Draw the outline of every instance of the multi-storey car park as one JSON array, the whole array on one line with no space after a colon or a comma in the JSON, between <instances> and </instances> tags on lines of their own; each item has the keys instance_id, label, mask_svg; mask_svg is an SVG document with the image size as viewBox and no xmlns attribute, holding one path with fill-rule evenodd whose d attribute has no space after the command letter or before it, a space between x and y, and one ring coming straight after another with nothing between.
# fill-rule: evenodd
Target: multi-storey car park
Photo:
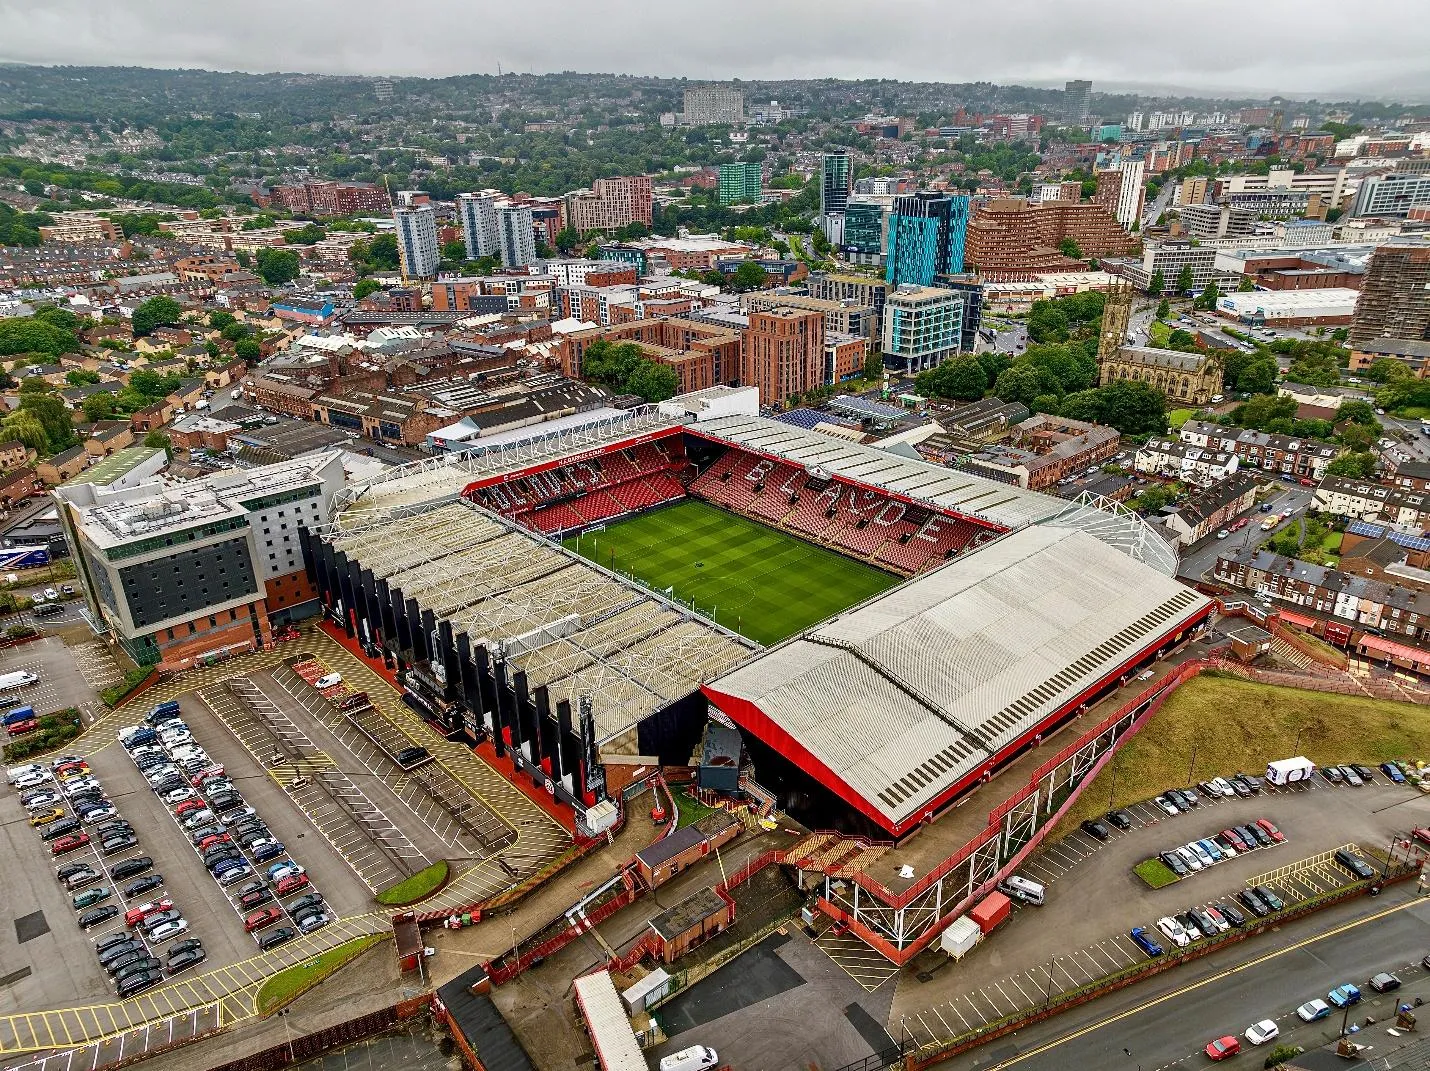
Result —
<instances>
[{"instance_id":1,"label":"multi-storey car park","mask_svg":"<svg viewBox=\"0 0 1430 1071\"><path fill-rule=\"evenodd\" d=\"M1203 627L1211 602L1174 582L1173 550L1133 514L1098 500L1065 501L758 416L747 391L719 388L480 452L435 457L340 491L331 524L304 534L306 558L320 597L336 622L405 670L409 702L473 742L482 740L576 811L578 823L593 832L611 819L623 769L645 757L687 766L709 718L737 726L745 742L746 775L813 828L836 828L889 840L906 839L1014 759ZM572 534L595 531L604 545L620 547L622 521L693 500L753 521L802 548L820 548L817 571L849 558L887 574L888 589L766 648L724 624L681 590L642 584L640 555L620 554L633 577L576 554ZM898 919L883 927L888 947L904 954L984 881L951 865L940 870L915 925L901 897L865 877L866 911L883 903ZM741 560L740 547L692 543L693 566L726 571L726 600L783 565ZM808 558L780 556L802 569Z\"/></svg>"}]
</instances>

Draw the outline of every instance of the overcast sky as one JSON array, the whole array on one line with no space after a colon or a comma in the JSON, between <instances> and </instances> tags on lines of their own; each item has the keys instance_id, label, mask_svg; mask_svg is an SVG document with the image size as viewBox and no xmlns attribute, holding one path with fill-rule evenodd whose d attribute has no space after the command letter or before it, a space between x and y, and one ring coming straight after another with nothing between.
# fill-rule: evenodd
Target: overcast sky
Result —
<instances>
[{"instance_id":1,"label":"overcast sky","mask_svg":"<svg viewBox=\"0 0 1430 1071\"><path fill-rule=\"evenodd\" d=\"M1425 0L1272 0L898 0L550 0L522 3L488 0L0 0L0 60L45 64L124 65L232 70L436 76L503 70L617 72L705 79L830 77L1049 84L1080 76L1110 90L1167 86L1193 91L1334 97L1354 94L1430 98L1430 21Z\"/></svg>"}]
</instances>

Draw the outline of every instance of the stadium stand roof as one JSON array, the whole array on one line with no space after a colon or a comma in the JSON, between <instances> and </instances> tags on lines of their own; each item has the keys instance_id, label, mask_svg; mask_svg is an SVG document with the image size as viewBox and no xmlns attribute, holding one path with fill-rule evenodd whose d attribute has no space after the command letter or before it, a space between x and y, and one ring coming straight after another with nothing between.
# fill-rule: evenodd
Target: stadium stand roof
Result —
<instances>
[{"instance_id":1,"label":"stadium stand roof","mask_svg":"<svg viewBox=\"0 0 1430 1071\"><path fill-rule=\"evenodd\" d=\"M706 695L732 720L785 755L884 828L898 836L948 799L995 757L1019 744L1141 656L1206 613L1210 600L1077 528L1037 525L1012 533L778 646L706 686Z\"/></svg>"},{"instance_id":2,"label":"stadium stand roof","mask_svg":"<svg viewBox=\"0 0 1430 1071\"><path fill-rule=\"evenodd\" d=\"M816 472L873 486L902 497L1010 529L1045 520L1065 510L1067 503L1054 497L895 454L879 448L853 443L770 419L758 417L732 416L707 420L688 430L748 450L782 458Z\"/></svg>"},{"instance_id":3,"label":"stadium stand roof","mask_svg":"<svg viewBox=\"0 0 1430 1071\"><path fill-rule=\"evenodd\" d=\"M628 583L559 546L463 499L401 513L348 532L333 528L324 533L331 546L441 619L525 671L531 687L546 684L553 700L590 696L599 742L608 742L749 656L758 646L655 594Z\"/></svg>"},{"instance_id":4,"label":"stadium stand roof","mask_svg":"<svg viewBox=\"0 0 1430 1071\"><path fill-rule=\"evenodd\" d=\"M336 495L334 514L340 514L343 528L368 523L393 510L420 507L455 497L474 482L520 471L661 430L681 426L682 420L661 414L654 406L643 406L609 418L573 427L564 423L548 432L539 425L534 425L529 436L516 441L504 441L487 450L479 446L467 453L449 453L389 470L372 480L351 484Z\"/></svg>"}]
</instances>

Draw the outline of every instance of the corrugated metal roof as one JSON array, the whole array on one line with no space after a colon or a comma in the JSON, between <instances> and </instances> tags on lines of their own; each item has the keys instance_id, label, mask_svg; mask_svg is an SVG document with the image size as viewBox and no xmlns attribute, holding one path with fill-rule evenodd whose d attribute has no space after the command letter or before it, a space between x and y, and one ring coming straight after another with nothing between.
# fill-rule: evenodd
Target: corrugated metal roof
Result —
<instances>
[{"instance_id":1,"label":"corrugated metal roof","mask_svg":"<svg viewBox=\"0 0 1430 1071\"><path fill-rule=\"evenodd\" d=\"M1008 530L1044 520L1062 511L1066 504L1057 498L899 455L878 448L849 442L767 418L732 415L703 422L690 430L742 448L780 457L810 469L877 487L936 507L983 519Z\"/></svg>"},{"instance_id":2,"label":"corrugated metal roof","mask_svg":"<svg viewBox=\"0 0 1430 1071\"><path fill-rule=\"evenodd\" d=\"M1081 530L1038 525L1001 538L978 551L874 599L714 681L711 688L752 702L894 824L912 816L957 780L1118 667L1130 654L1179 629L1207 604L1207 599Z\"/></svg>"},{"instance_id":3,"label":"corrugated metal roof","mask_svg":"<svg viewBox=\"0 0 1430 1071\"><path fill-rule=\"evenodd\" d=\"M603 1071L648 1071L648 1067L621 1000L607 971L602 971L575 979L574 986L576 997Z\"/></svg>"}]
</instances>

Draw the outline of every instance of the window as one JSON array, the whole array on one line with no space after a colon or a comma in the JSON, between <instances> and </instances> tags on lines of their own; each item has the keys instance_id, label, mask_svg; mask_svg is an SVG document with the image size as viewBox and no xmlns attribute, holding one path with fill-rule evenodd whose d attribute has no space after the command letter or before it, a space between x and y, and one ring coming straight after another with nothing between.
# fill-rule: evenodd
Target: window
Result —
<instances>
[{"instance_id":1,"label":"window","mask_svg":"<svg viewBox=\"0 0 1430 1071\"><path fill-rule=\"evenodd\" d=\"M195 624L191 620L188 624L189 635L194 635L198 632Z\"/></svg>"}]
</instances>

